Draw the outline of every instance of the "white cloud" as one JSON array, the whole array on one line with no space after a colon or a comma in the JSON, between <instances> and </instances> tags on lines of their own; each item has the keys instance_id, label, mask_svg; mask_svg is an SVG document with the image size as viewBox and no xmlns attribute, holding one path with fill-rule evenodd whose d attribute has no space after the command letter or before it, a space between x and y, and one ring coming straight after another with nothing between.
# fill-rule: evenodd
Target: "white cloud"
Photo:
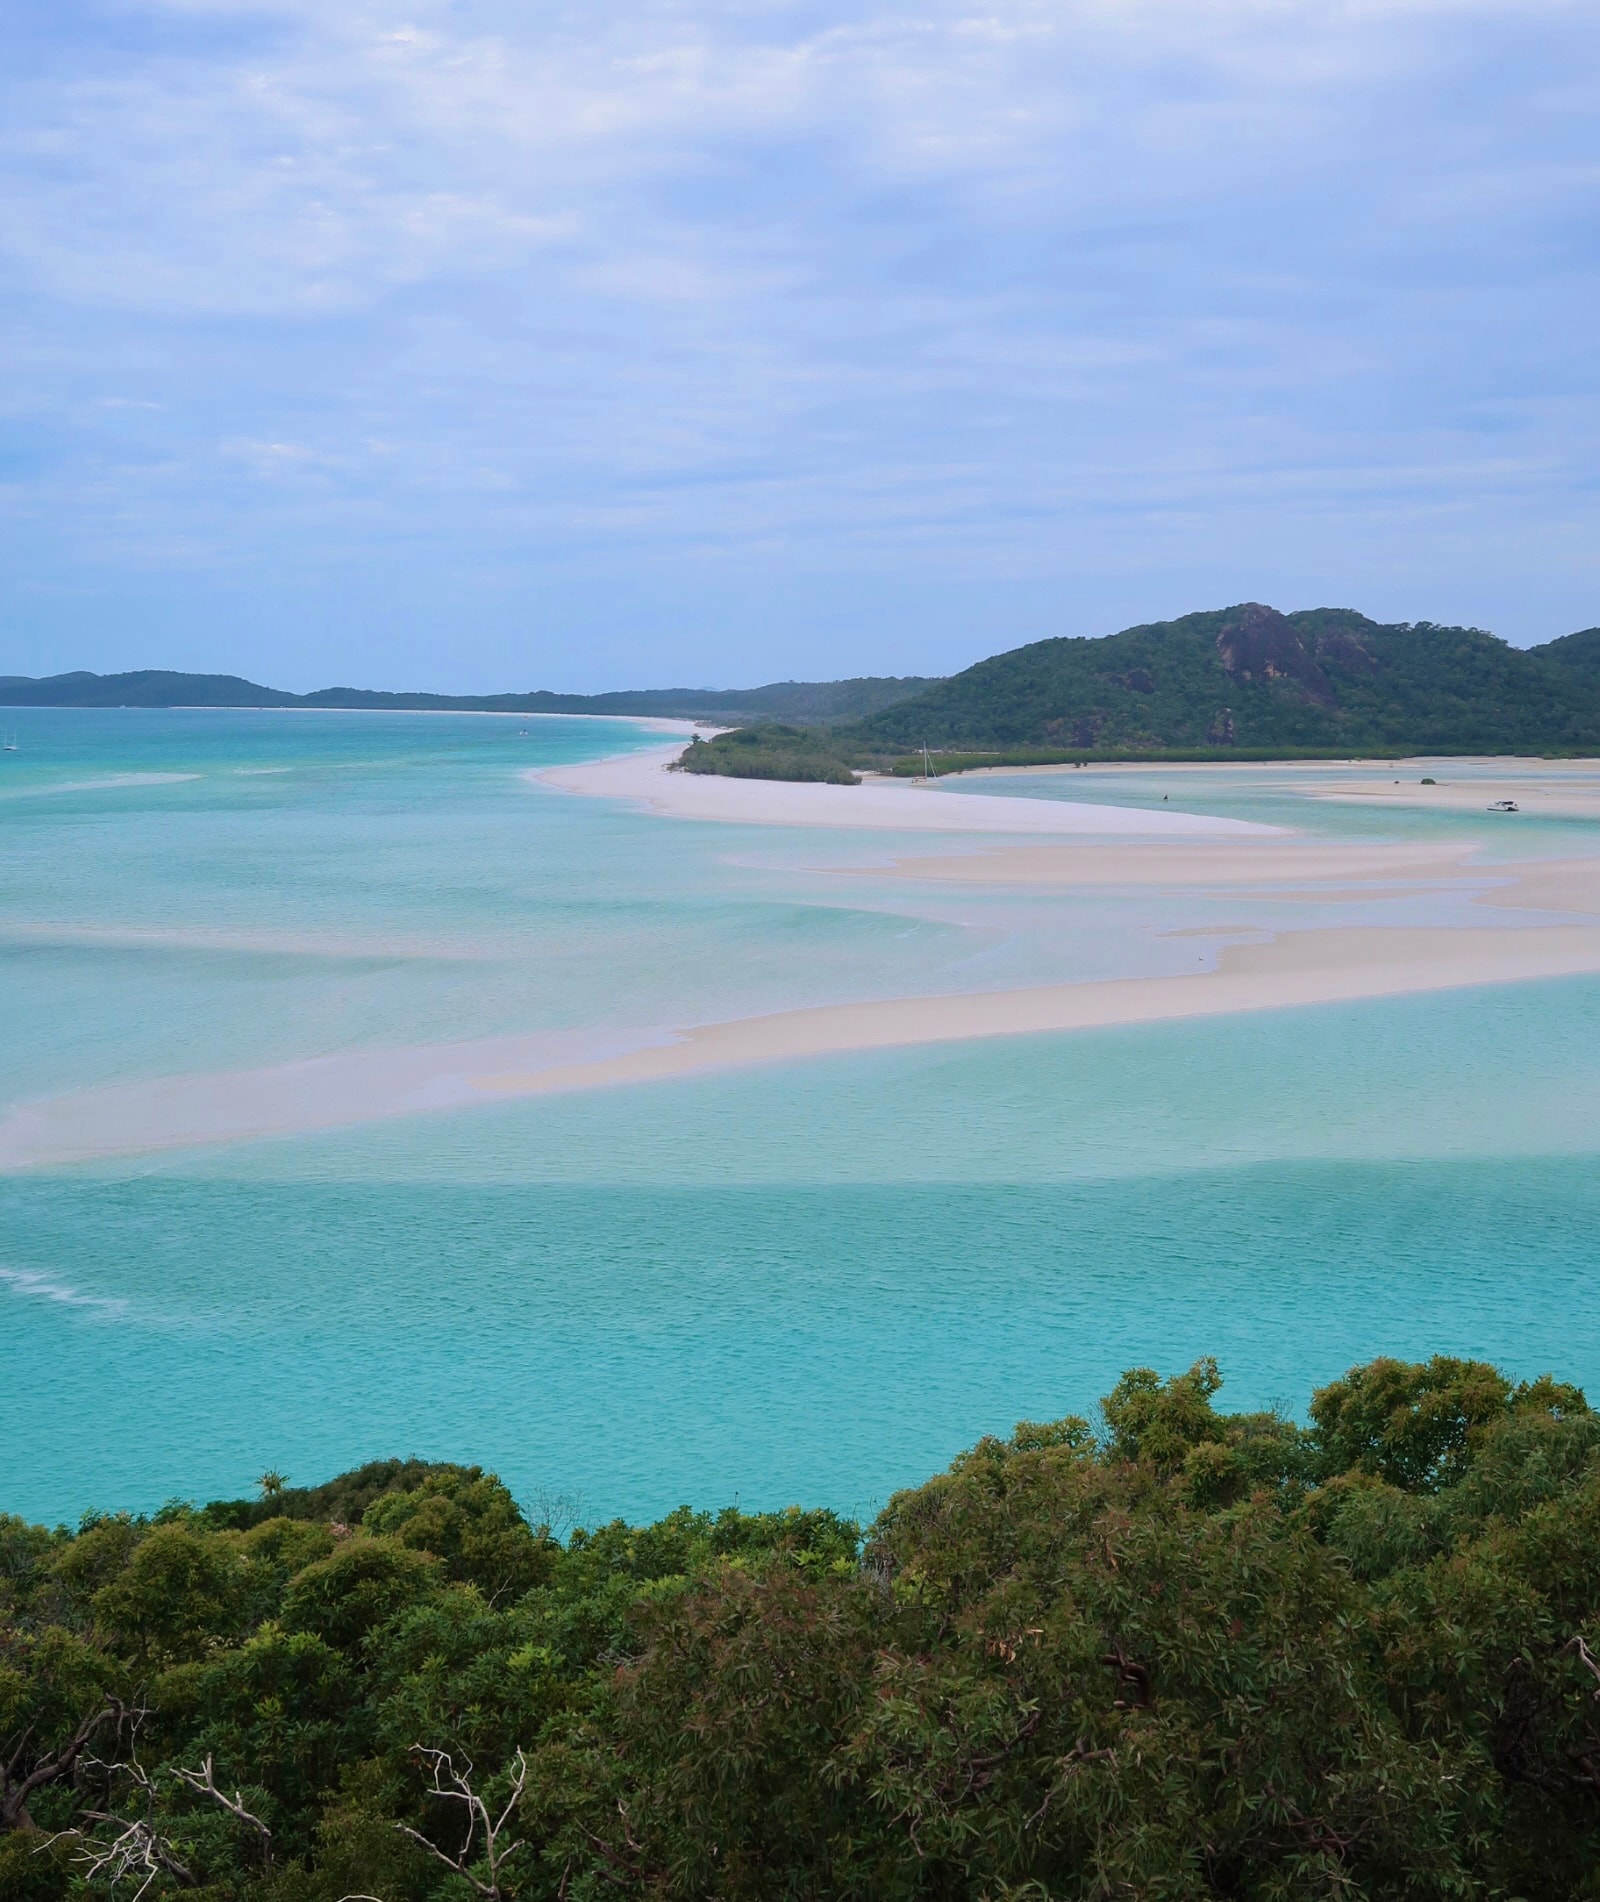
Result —
<instances>
[{"instance_id":1,"label":"white cloud","mask_svg":"<svg viewBox=\"0 0 1600 1902\"><path fill-rule=\"evenodd\" d=\"M122 561L135 540L222 568L304 562L539 572L551 561L666 562L675 549L770 565L878 560L887 587L926 571L1077 573L1190 538L1197 589L1220 547L1370 545L1427 565L1424 496L1497 525L1539 508L1578 519L1594 488L1593 237L1598 20L1570 0L938 0L912 7L818 0L619 0L609 7L356 0L129 0L110 35L46 21L0 68L0 264L10 288L3 412L27 421L21 477L7 469L9 506L59 527L60 561ZM39 539L6 559L27 574L47 559Z\"/></svg>"},{"instance_id":2,"label":"white cloud","mask_svg":"<svg viewBox=\"0 0 1600 1902\"><path fill-rule=\"evenodd\" d=\"M74 298L174 310L315 311L381 296L394 285L452 273L501 269L582 234L601 251L623 250L664 184L739 165L742 144L802 143L864 190L925 183L996 200L1041 193L1083 208L1203 199L1266 164L1292 171L1325 162L1370 88L1438 55L1433 37L1416 31L1438 17L1507 11L1440 0L1378 6L1219 3L1011 4L980 10L936 2L913 11L632 4L553 17L505 7L235 6L166 5L163 14L240 23L236 45L163 40L142 58L85 47L81 66L13 77L4 150L12 175L0 237L22 279Z\"/></svg>"}]
</instances>

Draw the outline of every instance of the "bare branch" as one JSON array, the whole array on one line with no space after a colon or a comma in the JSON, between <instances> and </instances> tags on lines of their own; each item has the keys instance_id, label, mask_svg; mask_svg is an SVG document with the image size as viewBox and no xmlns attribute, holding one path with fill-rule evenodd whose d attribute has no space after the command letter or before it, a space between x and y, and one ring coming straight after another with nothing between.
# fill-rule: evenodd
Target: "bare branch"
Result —
<instances>
[{"instance_id":1,"label":"bare branch","mask_svg":"<svg viewBox=\"0 0 1600 1902\"><path fill-rule=\"evenodd\" d=\"M138 1881L132 1902L137 1902L157 1876L166 1875L183 1887L197 1887L197 1877L178 1856L173 1845L157 1832L154 1823L158 1793L156 1782L136 1758L137 1734L148 1711L142 1706L125 1713L132 1749L127 1762L108 1762L87 1754L81 1757L79 1769L105 1772L108 1790L111 1777L123 1777L143 1799L143 1815L135 1817L123 1816L110 1809L80 1811L83 1822L112 1826L118 1833L108 1844L76 1828L49 1837L42 1850L69 1836L79 1843L76 1866L84 1882L115 1888L125 1880Z\"/></svg>"},{"instance_id":2,"label":"bare branch","mask_svg":"<svg viewBox=\"0 0 1600 1902\"><path fill-rule=\"evenodd\" d=\"M1575 1653L1580 1663L1600 1682L1600 1663L1590 1650L1581 1634L1576 1634L1564 1648ZM1600 1689L1596 1690L1595 1697L1600 1700Z\"/></svg>"},{"instance_id":3,"label":"bare branch","mask_svg":"<svg viewBox=\"0 0 1600 1902\"><path fill-rule=\"evenodd\" d=\"M231 1798L218 1787L215 1781L213 1756L208 1752L198 1770L189 1770L174 1766L171 1770L173 1777L195 1792L211 1798L238 1821L254 1831L257 1835L264 1873L270 1873L273 1865L272 1832L265 1822L244 1806L241 1793L236 1789Z\"/></svg>"},{"instance_id":4,"label":"bare branch","mask_svg":"<svg viewBox=\"0 0 1600 1902\"><path fill-rule=\"evenodd\" d=\"M102 1884L113 1889L126 1879L139 1881L131 1902L137 1902L158 1876L167 1875L185 1888L198 1886L195 1875L176 1855L171 1845L156 1832L148 1815L129 1819L108 1812L84 1811L85 1821L112 1825L120 1832L108 1845L75 1829L61 1835L75 1837L81 1846L75 1859L78 1872L86 1884ZM47 1848L62 1836L51 1836L40 1848Z\"/></svg>"},{"instance_id":5,"label":"bare branch","mask_svg":"<svg viewBox=\"0 0 1600 1902\"><path fill-rule=\"evenodd\" d=\"M23 1732L7 1762L0 1769L0 1832L33 1827L27 1806L31 1795L71 1772L91 1739L108 1722L115 1722L119 1730L129 1714L121 1699L109 1698L99 1710L83 1718L68 1741L53 1752L39 1754L30 1770L23 1771L33 1726Z\"/></svg>"},{"instance_id":6,"label":"bare branch","mask_svg":"<svg viewBox=\"0 0 1600 1902\"><path fill-rule=\"evenodd\" d=\"M1119 1688L1131 1693L1134 1704L1142 1708L1147 1707L1153 1702L1153 1690L1150 1672L1145 1666L1127 1657L1119 1646L1114 1646L1102 1659L1102 1663L1118 1672Z\"/></svg>"},{"instance_id":7,"label":"bare branch","mask_svg":"<svg viewBox=\"0 0 1600 1902\"><path fill-rule=\"evenodd\" d=\"M543 1489L533 1495L530 1520L536 1531L542 1528L551 1538L560 1540L577 1524L584 1509L581 1496L576 1493Z\"/></svg>"},{"instance_id":8,"label":"bare branch","mask_svg":"<svg viewBox=\"0 0 1600 1902\"><path fill-rule=\"evenodd\" d=\"M507 1844L502 1840L524 1791L529 1769L521 1747L516 1750L509 1795L498 1816L492 1815L484 1798L472 1787L473 1766L469 1758L458 1771L450 1753L417 1744L412 1747L412 1758L429 1769L432 1777L431 1795L464 1805L467 1816L467 1831L459 1853L453 1855L411 1826L396 1822L394 1827L460 1876L487 1902L505 1902L500 1877L506 1863L526 1845L520 1838ZM483 1846L480 1855L474 1856L474 1845L481 1833ZM473 1865L481 1862L486 1875L475 1874Z\"/></svg>"}]
</instances>

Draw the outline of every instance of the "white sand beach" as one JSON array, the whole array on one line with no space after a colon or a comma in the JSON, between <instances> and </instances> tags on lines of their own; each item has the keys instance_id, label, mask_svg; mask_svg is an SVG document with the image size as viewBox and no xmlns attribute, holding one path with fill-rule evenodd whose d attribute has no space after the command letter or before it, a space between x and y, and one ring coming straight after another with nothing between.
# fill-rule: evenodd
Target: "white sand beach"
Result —
<instances>
[{"instance_id":1,"label":"white sand beach","mask_svg":"<svg viewBox=\"0 0 1600 1902\"><path fill-rule=\"evenodd\" d=\"M1492 772L1460 776L1466 761L1405 762L1404 767L1357 785L1337 781L1303 787L1306 796L1329 802L1465 813L1485 812L1499 802L1512 801L1520 813L1545 818L1600 820L1600 766L1595 762L1492 762Z\"/></svg>"},{"instance_id":2,"label":"white sand beach","mask_svg":"<svg viewBox=\"0 0 1600 1902\"><path fill-rule=\"evenodd\" d=\"M173 1077L96 1089L16 1106L0 1123L0 1172L277 1136L513 1098L667 1080L703 1072L841 1053L995 1037L1046 1034L1600 973L1600 925L1568 925L1334 929L1287 932L1223 949L1213 967L1189 976L1147 977L966 994L857 1001L682 1028L512 1037L337 1056L249 1071Z\"/></svg>"},{"instance_id":3,"label":"white sand beach","mask_svg":"<svg viewBox=\"0 0 1600 1902\"><path fill-rule=\"evenodd\" d=\"M910 781L875 779L855 787L739 779L668 771L682 747L647 749L579 765L530 770L526 776L535 783L582 795L626 799L673 818L740 824L957 833L1189 838L1271 836L1279 829L1241 820L1103 804L954 794Z\"/></svg>"},{"instance_id":4,"label":"white sand beach","mask_svg":"<svg viewBox=\"0 0 1600 1902\"><path fill-rule=\"evenodd\" d=\"M0 1121L0 1171L325 1130L394 1117L467 1107L484 1099L478 1072L511 1063L532 1074L585 1067L673 1039L672 1031L548 1032L384 1050L359 1050L248 1070L179 1075L81 1090L13 1107Z\"/></svg>"},{"instance_id":5,"label":"white sand beach","mask_svg":"<svg viewBox=\"0 0 1600 1902\"><path fill-rule=\"evenodd\" d=\"M1528 816L1600 820L1600 760L1523 758L1511 756L1417 756L1388 760L1351 760L1343 764L1343 777L1330 777L1339 763L1326 761L1099 761L1090 769L1095 777L1144 776L1158 770L1164 780L1179 775L1203 784L1206 779L1266 778L1292 786L1296 796L1334 803L1460 813L1483 812L1509 798ZM1059 764L976 768L960 775L964 780L1033 777L1069 778L1075 769Z\"/></svg>"},{"instance_id":6,"label":"white sand beach","mask_svg":"<svg viewBox=\"0 0 1600 1902\"><path fill-rule=\"evenodd\" d=\"M1472 867L1473 842L1338 843L1263 828L1263 836L1241 843L1204 838L1177 843L1149 838L1111 844L1097 841L1020 845L998 844L895 857L885 868L840 868L855 876L962 885L1048 889L1147 887L1155 889L1330 888L1342 894L1361 886L1381 887L1396 881L1503 881L1513 875L1504 868Z\"/></svg>"},{"instance_id":7,"label":"white sand beach","mask_svg":"<svg viewBox=\"0 0 1600 1902\"><path fill-rule=\"evenodd\" d=\"M946 834L943 841L872 866L818 866L834 877L1034 891L1141 891L1182 897L1162 938L1199 938L1191 972L1132 976L835 1002L714 1021L648 1024L348 1051L295 1063L130 1081L17 1103L0 1119L0 1170L16 1170L280 1136L537 1095L661 1081L735 1067L913 1045L1062 1032L1600 973L1600 857L1480 862L1475 841L1338 842L1192 813L953 793L900 783L837 788L668 774L675 747L525 775L554 790L629 801L669 815L731 823ZM1456 922L1310 925L1292 909L1309 901L1344 904L1418 896L1444 898ZM1233 925L1217 924L1216 899L1241 906ZM350 947L322 942L296 949L349 954Z\"/></svg>"},{"instance_id":8,"label":"white sand beach","mask_svg":"<svg viewBox=\"0 0 1600 1902\"><path fill-rule=\"evenodd\" d=\"M587 1065L477 1076L473 1084L487 1093L529 1094L678 1077L707 1070L839 1053L981 1038L1082 1030L1600 972L1600 925L1520 928L1335 929L1282 934L1263 943L1232 946L1222 952L1216 969L1191 977L1139 978L996 992L825 1006L688 1030L679 1040Z\"/></svg>"}]
</instances>

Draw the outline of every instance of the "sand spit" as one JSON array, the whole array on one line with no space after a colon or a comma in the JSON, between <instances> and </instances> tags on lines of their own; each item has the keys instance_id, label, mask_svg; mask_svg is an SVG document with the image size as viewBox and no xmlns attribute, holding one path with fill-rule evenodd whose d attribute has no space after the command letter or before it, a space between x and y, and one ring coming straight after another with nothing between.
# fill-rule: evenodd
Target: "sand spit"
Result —
<instances>
[{"instance_id":1,"label":"sand spit","mask_svg":"<svg viewBox=\"0 0 1600 1902\"><path fill-rule=\"evenodd\" d=\"M724 823L926 832L1179 838L1281 836L1278 828L1230 819L1101 804L955 794L907 781L877 780L854 787L736 779L668 772L681 747L647 749L578 765L529 770L526 777L538 784L584 795L629 799L669 817Z\"/></svg>"},{"instance_id":2,"label":"sand spit","mask_svg":"<svg viewBox=\"0 0 1600 1902\"><path fill-rule=\"evenodd\" d=\"M1477 902L1499 906L1573 916L1600 915L1600 857L1568 860L1539 860L1508 867L1484 868L1490 870L1515 872L1511 880L1477 894Z\"/></svg>"},{"instance_id":3,"label":"sand spit","mask_svg":"<svg viewBox=\"0 0 1600 1902\"><path fill-rule=\"evenodd\" d=\"M1018 990L828 1005L697 1027L485 1039L472 1043L343 1055L249 1072L175 1077L76 1093L14 1108L0 1123L0 1169L15 1170L275 1136L514 1098L665 1080L717 1070L841 1053L1003 1036L1036 1035L1600 973L1600 924L1520 927L1337 928L1294 932L1223 950L1215 968L1192 976L1123 979Z\"/></svg>"},{"instance_id":4,"label":"sand spit","mask_svg":"<svg viewBox=\"0 0 1600 1902\"><path fill-rule=\"evenodd\" d=\"M1483 812L1498 802L1512 800L1522 816L1600 821L1600 769L1586 761L1583 769L1559 772L1542 765L1536 773L1519 773L1503 769L1482 777L1451 778L1451 762L1430 763L1421 776L1409 765L1404 776L1360 783L1340 782L1307 785L1297 790L1314 799L1333 803L1470 813ZM1500 822L1514 826L1515 815L1500 815ZM1421 784L1422 777L1434 778L1433 785Z\"/></svg>"},{"instance_id":5,"label":"sand spit","mask_svg":"<svg viewBox=\"0 0 1600 1902\"><path fill-rule=\"evenodd\" d=\"M514 1064L527 1076L569 1071L675 1039L672 1031L540 1033L388 1050L355 1051L245 1071L181 1075L77 1091L13 1107L0 1121L0 1171L87 1161L171 1149L223 1144L337 1128L394 1117L467 1107L484 1100L476 1074L487 1066Z\"/></svg>"},{"instance_id":6,"label":"sand spit","mask_svg":"<svg viewBox=\"0 0 1600 1902\"><path fill-rule=\"evenodd\" d=\"M1577 780L1600 778L1600 758L1549 758L1509 755L1388 755L1311 759L1174 760L1157 757L1096 761L1081 770L1068 762L1032 765L970 768L961 777L1026 774L1064 776L1079 771L1095 774L1150 774L1241 775L1316 779L1342 768L1386 776L1391 783L1395 776L1445 776L1450 773L1527 774Z\"/></svg>"},{"instance_id":7,"label":"sand spit","mask_svg":"<svg viewBox=\"0 0 1600 1902\"><path fill-rule=\"evenodd\" d=\"M1276 833L1244 843L1199 840L1177 845L1148 840L1113 845L1096 842L986 847L896 858L886 868L839 868L851 874L960 885L1052 889L1136 887L1232 889L1323 886L1343 888L1423 880L1480 882L1515 877L1517 868L1470 865L1476 843L1341 844Z\"/></svg>"},{"instance_id":8,"label":"sand spit","mask_svg":"<svg viewBox=\"0 0 1600 1902\"><path fill-rule=\"evenodd\" d=\"M1096 761L1084 774L1099 779L1121 775L1187 775L1198 781L1246 777L1264 784L1278 782L1297 797L1336 803L1464 813L1482 812L1500 800L1512 799L1523 813L1536 817L1600 820L1600 759L1549 760L1500 756L1414 757L1391 759L1352 759L1348 761ZM1040 777L1070 779L1076 770L1069 764L976 768L960 775L964 779Z\"/></svg>"},{"instance_id":9,"label":"sand spit","mask_svg":"<svg viewBox=\"0 0 1600 1902\"><path fill-rule=\"evenodd\" d=\"M1048 1034L1600 972L1600 926L1558 926L1521 929L1426 927L1399 929L1349 927L1284 934L1260 943L1225 948L1215 970L1192 977L1134 978L1011 991L825 1006L690 1030L677 1042L589 1065L525 1076L512 1072L474 1078L479 1089L509 1096L663 1079L710 1070L847 1052L1007 1036Z\"/></svg>"}]
</instances>

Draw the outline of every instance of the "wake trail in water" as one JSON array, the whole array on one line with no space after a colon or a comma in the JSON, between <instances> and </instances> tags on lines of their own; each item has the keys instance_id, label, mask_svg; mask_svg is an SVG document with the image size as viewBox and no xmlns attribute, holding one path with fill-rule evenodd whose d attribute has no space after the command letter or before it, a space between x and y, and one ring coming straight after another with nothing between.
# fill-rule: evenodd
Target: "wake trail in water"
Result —
<instances>
[{"instance_id":1,"label":"wake trail in water","mask_svg":"<svg viewBox=\"0 0 1600 1902\"><path fill-rule=\"evenodd\" d=\"M0 1266L0 1283L17 1297L43 1299L62 1305L100 1311L109 1314L125 1313L128 1305L123 1299L87 1294L52 1281L39 1273Z\"/></svg>"}]
</instances>

